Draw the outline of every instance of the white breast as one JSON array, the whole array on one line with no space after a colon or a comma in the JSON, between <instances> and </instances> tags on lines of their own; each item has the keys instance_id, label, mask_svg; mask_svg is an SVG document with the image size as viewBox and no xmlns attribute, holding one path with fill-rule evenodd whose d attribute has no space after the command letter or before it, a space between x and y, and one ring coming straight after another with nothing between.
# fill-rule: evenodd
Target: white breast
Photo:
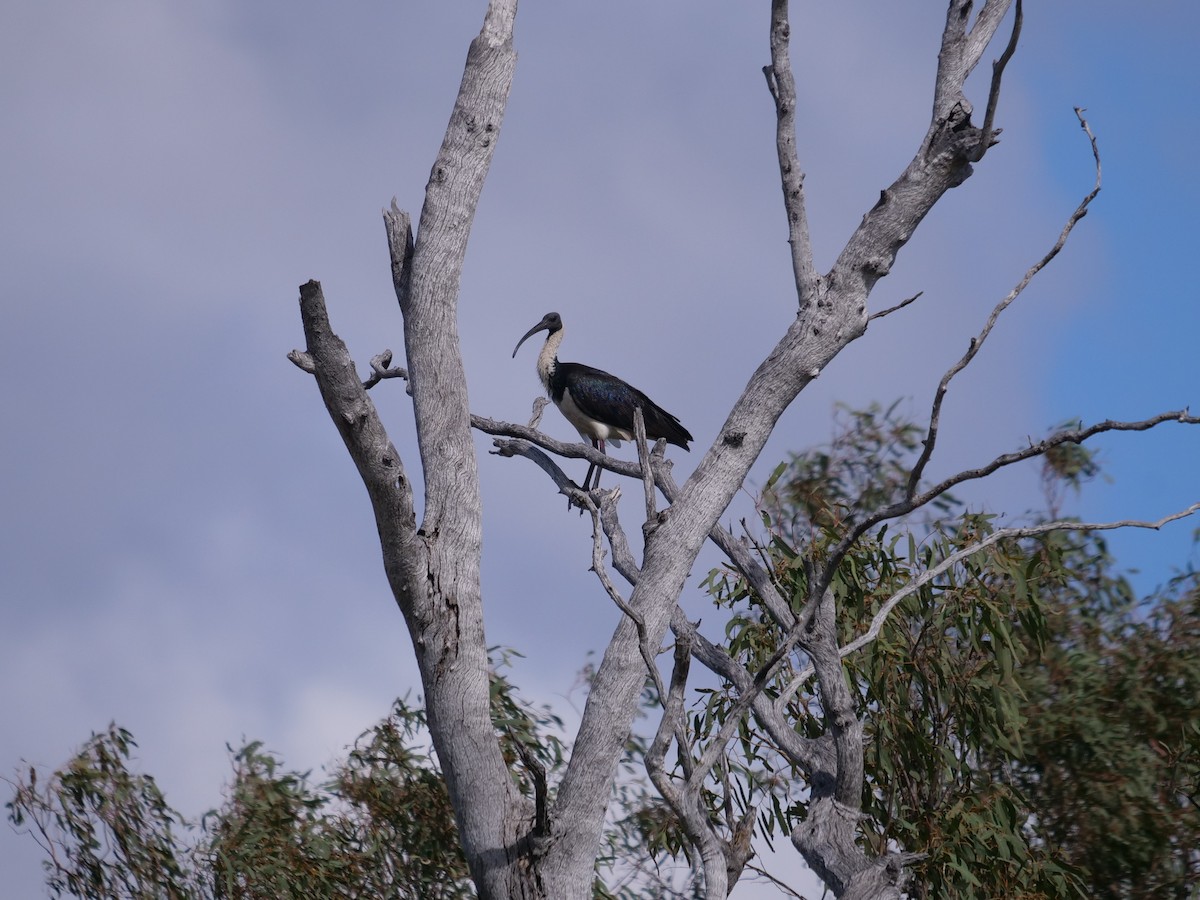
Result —
<instances>
[{"instance_id":1,"label":"white breast","mask_svg":"<svg viewBox=\"0 0 1200 900\"><path fill-rule=\"evenodd\" d=\"M563 415L577 430L585 440L604 440L619 448L621 440L633 440L632 432L599 422L591 418L579 409L571 396L570 389L566 388L563 393L562 401L558 406Z\"/></svg>"}]
</instances>

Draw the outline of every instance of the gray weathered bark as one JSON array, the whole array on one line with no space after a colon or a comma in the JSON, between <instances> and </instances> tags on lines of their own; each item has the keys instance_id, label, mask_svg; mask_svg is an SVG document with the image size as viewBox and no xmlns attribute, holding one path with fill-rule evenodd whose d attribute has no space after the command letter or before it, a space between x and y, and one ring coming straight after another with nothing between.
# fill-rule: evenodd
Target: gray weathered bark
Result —
<instances>
[{"instance_id":1,"label":"gray weathered bark","mask_svg":"<svg viewBox=\"0 0 1200 900\"><path fill-rule=\"evenodd\" d=\"M689 654L730 681L785 755L810 777L810 810L792 842L839 898L898 898L907 853L870 858L855 840L863 781L862 730L842 668L827 577L813 579L813 592L800 614L775 594L762 569L716 527L785 409L837 354L866 331L868 295L935 203L967 178L996 138L992 124L1003 66L1015 46L1017 30L995 71L984 125L977 128L962 87L996 33L1013 0L987 0L972 23L970 0L950 0L941 46L929 126L911 162L865 216L828 273L818 275L813 260L795 132L796 89L788 57L789 24L787 0L771 2L768 87L777 111L776 140L798 302L797 317L758 367L692 476L679 488L643 448L642 459L671 505L651 518L641 567L633 562L611 507L574 489L545 455L524 441L502 442L501 451L531 457L595 517L597 549L603 527L618 570L633 586L626 611L596 672L572 754L552 803L540 789L536 806L515 789L491 723L479 569L481 537L479 486L471 428L528 440L630 475L644 470L577 445L564 447L531 429L471 417L456 326L459 280L474 213L497 140L515 65L512 34L517 0L490 0L481 34L471 43L459 96L430 178L414 243L407 215L394 208L385 214L397 296L403 313L407 370L386 370L386 359L366 386L359 381L345 347L330 328L319 284L311 281L300 290L307 349L292 360L315 375L324 401L365 483L376 516L389 584L405 617L420 669L433 739L450 791L466 856L481 898L588 899L616 767L638 708L649 654L673 627L679 644L664 723L648 754L651 776L660 775L668 742L687 738L672 727L683 701ZM800 738L732 658L697 635L676 604L702 543L714 539L763 595L764 605L812 662L829 731L819 741ZM732 827L729 841L717 835L699 807L698 781L678 787L656 778L700 854L709 897L724 896L746 863L753 817ZM425 488L423 521L417 526L411 483L366 391L384 375L404 375L409 381Z\"/></svg>"},{"instance_id":2,"label":"gray weathered bark","mask_svg":"<svg viewBox=\"0 0 1200 900\"><path fill-rule=\"evenodd\" d=\"M394 208L385 214L392 251L394 281L403 317L408 370L425 488L423 521L416 526L411 483L341 342L330 330L319 285L312 281L301 288L301 310L312 368L327 406L363 478L375 512L389 582L408 625L421 674L431 733L451 796L466 857L482 899L545 895L529 890L524 845L533 809L515 788L500 750L490 715L489 670L480 591L481 505L465 378L456 324L460 275L476 207L495 148L516 63L512 36L517 0L491 0L480 35L471 43L459 92L442 147L433 166L414 246L407 216Z\"/></svg>"},{"instance_id":3,"label":"gray weathered bark","mask_svg":"<svg viewBox=\"0 0 1200 900\"><path fill-rule=\"evenodd\" d=\"M953 0L948 9L935 88L934 109L928 131L911 163L865 216L828 274L816 277L812 266L801 171L790 121L797 102L786 51L790 31L786 0L773 0L771 23L772 64L766 72L781 124L777 140L799 301L798 315L769 356L758 366L712 445L648 538L641 573L629 604L644 622L645 638L653 645L662 641L687 574L709 533L742 485L782 413L837 354L866 330L868 295L935 203L950 189L964 182L993 139L971 123L971 108L963 86L994 35L1012 0L987 0L972 28L967 28L971 2ZM602 797L612 778L642 687L637 629L628 618L621 622L597 671L556 807L558 854L547 862L573 898L586 895L580 874L586 861L595 859L603 813ZM854 843L854 822L859 803L848 779L835 780L826 792L814 790L814 814L825 825L799 846L815 871L837 873L830 884L839 895L850 888L853 874L877 868ZM857 732L849 724L837 740L839 763L857 753L861 772L861 747L851 747ZM831 813L835 803L850 811L842 816ZM814 640L809 651L819 651L824 641Z\"/></svg>"}]
</instances>

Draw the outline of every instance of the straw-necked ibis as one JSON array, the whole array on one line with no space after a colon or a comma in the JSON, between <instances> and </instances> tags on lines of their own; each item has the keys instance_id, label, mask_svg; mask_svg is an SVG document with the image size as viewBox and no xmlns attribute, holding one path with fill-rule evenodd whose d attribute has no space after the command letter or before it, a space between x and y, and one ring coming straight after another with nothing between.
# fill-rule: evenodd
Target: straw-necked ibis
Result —
<instances>
[{"instance_id":1,"label":"straw-necked ibis","mask_svg":"<svg viewBox=\"0 0 1200 900\"><path fill-rule=\"evenodd\" d=\"M537 361L537 372L550 398L582 437L604 454L607 440L620 447L620 440L634 440L634 409L641 407L647 439L652 440L663 439L688 451L688 444L693 438L676 417L659 407L643 393L610 373L586 365L558 360L557 352L564 335L562 319L557 312L550 312L521 338L513 352L513 359L525 340L544 329L548 334ZM583 490L596 487L599 480L598 466L591 464L583 484ZM594 471L596 475L595 483L590 483Z\"/></svg>"}]
</instances>

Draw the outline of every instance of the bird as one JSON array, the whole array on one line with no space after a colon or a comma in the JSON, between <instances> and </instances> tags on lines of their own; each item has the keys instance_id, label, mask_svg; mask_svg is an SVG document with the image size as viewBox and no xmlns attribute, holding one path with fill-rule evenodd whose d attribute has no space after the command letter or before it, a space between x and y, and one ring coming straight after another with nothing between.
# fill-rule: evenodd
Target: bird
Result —
<instances>
[{"instance_id":1,"label":"bird","mask_svg":"<svg viewBox=\"0 0 1200 900\"><path fill-rule=\"evenodd\" d=\"M647 439L663 439L690 452L688 443L694 439L675 416L662 409L642 392L610 373L584 364L558 361L557 353L564 336L564 326L559 312L549 312L521 338L513 352L513 359L525 340L541 331L548 331L546 341L537 359L537 372L550 398L583 438L602 453L606 453L606 440L619 448L621 440L634 440L634 410L641 407ZM598 487L600 474L597 464L591 463L583 484L584 491Z\"/></svg>"}]
</instances>

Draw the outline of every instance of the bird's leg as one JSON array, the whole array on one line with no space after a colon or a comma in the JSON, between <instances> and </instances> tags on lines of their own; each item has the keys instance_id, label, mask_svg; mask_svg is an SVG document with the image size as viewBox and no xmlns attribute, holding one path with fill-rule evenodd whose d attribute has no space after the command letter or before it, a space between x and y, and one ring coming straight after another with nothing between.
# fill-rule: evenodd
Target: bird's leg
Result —
<instances>
[{"instance_id":1,"label":"bird's leg","mask_svg":"<svg viewBox=\"0 0 1200 900\"><path fill-rule=\"evenodd\" d=\"M582 486L582 490L585 492L589 491L589 487L593 473L597 468L594 463L589 463L589 467ZM600 449L602 444L593 438L591 442L594 448ZM598 481L598 472L597 474L597 483Z\"/></svg>"},{"instance_id":2,"label":"bird's leg","mask_svg":"<svg viewBox=\"0 0 1200 900\"><path fill-rule=\"evenodd\" d=\"M592 486L593 490L598 488L599 479L602 471L601 467L595 465L595 477ZM600 439L593 442L598 448L601 453L606 455L606 447L604 439Z\"/></svg>"}]
</instances>

